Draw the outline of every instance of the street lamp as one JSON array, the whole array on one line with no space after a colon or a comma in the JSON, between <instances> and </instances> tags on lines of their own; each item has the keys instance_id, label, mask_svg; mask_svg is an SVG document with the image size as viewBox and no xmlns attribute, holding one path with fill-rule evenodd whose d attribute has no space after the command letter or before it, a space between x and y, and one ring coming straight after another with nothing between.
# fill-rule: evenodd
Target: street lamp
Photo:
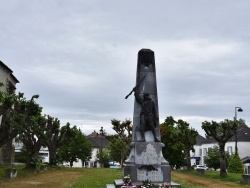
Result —
<instances>
[{"instance_id":1,"label":"street lamp","mask_svg":"<svg viewBox=\"0 0 250 188\"><path fill-rule=\"evenodd\" d=\"M235 153L238 153L237 140L237 127L238 129L237 120L237 112L243 112L243 109L240 107L235 107L235 117L234 118L235 128L234 132L235 130Z\"/></svg>"},{"instance_id":2,"label":"street lamp","mask_svg":"<svg viewBox=\"0 0 250 188\"><path fill-rule=\"evenodd\" d=\"M100 153L100 158L99 156L100 160L101 167L103 167L103 162L102 149L102 138L104 134L104 132L103 127L101 127L100 131L101 139L100 137L101 141L100 139L101 144Z\"/></svg>"}]
</instances>

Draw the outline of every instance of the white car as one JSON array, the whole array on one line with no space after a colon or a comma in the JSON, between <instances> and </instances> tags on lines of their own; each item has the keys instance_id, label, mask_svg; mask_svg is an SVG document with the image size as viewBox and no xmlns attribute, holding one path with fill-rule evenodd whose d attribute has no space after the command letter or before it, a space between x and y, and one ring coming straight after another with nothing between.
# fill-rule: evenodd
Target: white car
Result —
<instances>
[{"instance_id":1,"label":"white car","mask_svg":"<svg viewBox=\"0 0 250 188\"><path fill-rule=\"evenodd\" d=\"M195 168L193 169L201 169L208 170L208 167L201 165L197 165L193 167Z\"/></svg>"}]
</instances>

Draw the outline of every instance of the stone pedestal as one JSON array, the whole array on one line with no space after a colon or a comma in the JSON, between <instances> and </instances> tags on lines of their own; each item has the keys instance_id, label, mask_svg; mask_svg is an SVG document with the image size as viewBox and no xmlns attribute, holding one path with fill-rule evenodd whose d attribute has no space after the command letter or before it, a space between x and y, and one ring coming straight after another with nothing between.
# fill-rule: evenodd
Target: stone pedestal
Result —
<instances>
[{"instance_id":1,"label":"stone pedestal","mask_svg":"<svg viewBox=\"0 0 250 188\"><path fill-rule=\"evenodd\" d=\"M125 163L124 170L123 172L124 176L129 175L131 176L132 182L141 182L146 180L157 183L164 182L171 182L171 169L167 161L163 158L162 153L162 149L163 145L159 142L135 142L132 146L132 151L128 159Z\"/></svg>"},{"instance_id":2,"label":"stone pedestal","mask_svg":"<svg viewBox=\"0 0 250 188\"><path fill-rule=\"evenodd\" d=\"M243 174L242 177L242 182L245 184L250 184L250 174Z\"/></svg>"}]
</instances>

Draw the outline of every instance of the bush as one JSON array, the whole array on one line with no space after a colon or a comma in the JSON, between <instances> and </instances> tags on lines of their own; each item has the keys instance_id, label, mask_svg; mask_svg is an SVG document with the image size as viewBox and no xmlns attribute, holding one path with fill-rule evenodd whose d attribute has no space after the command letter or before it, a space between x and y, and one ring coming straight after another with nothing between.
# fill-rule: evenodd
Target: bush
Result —
<instances>
[{"instance_id":1,"label":"bush","mask_svg":"<svg viewBox=\"0 0 250 188\"><path fill-rule=\"evenodd\" d=\"M243 174L244 172L244 166L237 152L231 157L231 158L229 162L228 169L227 168L228 172L232 173Z\"/></svg>"}]
</instances>

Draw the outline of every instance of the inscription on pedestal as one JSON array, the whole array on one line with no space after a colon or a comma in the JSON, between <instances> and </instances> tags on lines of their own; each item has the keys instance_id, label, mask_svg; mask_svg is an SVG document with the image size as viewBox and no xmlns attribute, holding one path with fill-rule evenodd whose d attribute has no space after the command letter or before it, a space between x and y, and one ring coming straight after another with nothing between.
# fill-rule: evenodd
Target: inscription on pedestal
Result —
<instances>
[{"instance_id":1,"label":"inscription on pedestal","mask_svg":"<svg viewBox=\"0 0 250 188\"><path fill-rule=\"evenodd\" d=\"M137 180L141 181L148 180L152 182L163 182L163 171L162 173L161 168L157 168L157 171L149 171L137 169Z\"/></svg>"}]
</instances>

